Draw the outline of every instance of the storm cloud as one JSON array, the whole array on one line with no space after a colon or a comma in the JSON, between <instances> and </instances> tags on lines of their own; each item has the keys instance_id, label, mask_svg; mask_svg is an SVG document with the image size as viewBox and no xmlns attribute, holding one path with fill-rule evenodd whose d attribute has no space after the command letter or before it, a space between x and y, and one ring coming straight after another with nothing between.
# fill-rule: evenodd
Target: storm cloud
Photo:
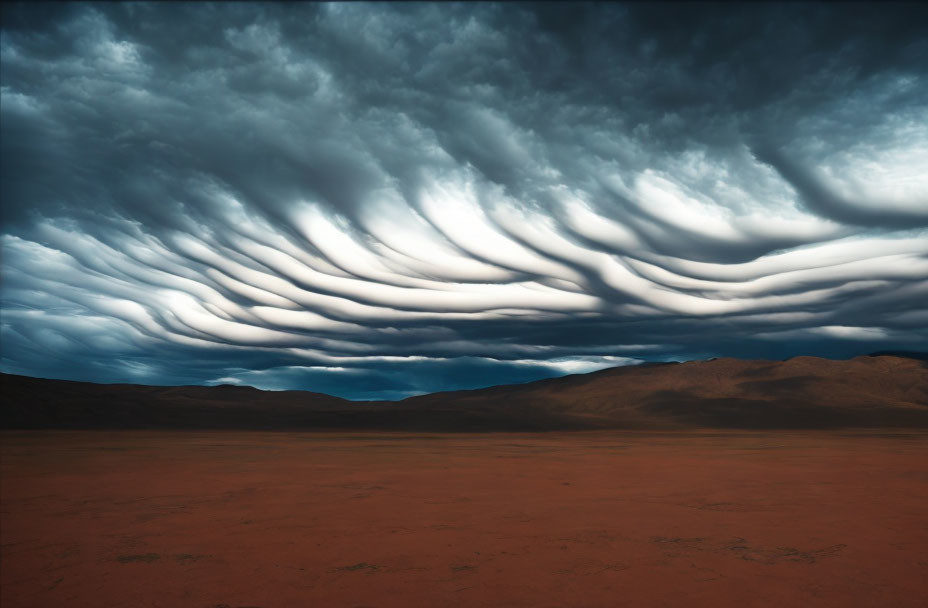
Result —
<instances>
[{"instance_id":1,"label":"storm cloud","mask_svg":"<svg viewBox=\"0 0 928 608\"><path fill-rule=\"evenodd\" d=\"M484 4L115 4L4 5L0 38L2 154L2 370L11 373L89 381L161 384L247 384L272 389L300 388L366 400L527 380L644 361L733 356L775 358L804 354L845 357L882 349L913 349L928 342L928 14L920 5Z\"/></svg>"}]
</instances>

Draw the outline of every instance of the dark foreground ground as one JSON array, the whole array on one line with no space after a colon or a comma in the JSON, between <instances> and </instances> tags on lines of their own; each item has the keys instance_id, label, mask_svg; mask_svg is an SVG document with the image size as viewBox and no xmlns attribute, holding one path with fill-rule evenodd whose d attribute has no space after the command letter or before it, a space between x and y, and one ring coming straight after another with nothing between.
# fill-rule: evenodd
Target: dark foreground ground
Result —
<instances>
[{"instance_id":1,"label":"dark foreground ground","mask_svg":"<svg viewBox=\"0 0 928 608\"><path fill-rule=\"evenodd\" d=\"M921 432L725 432L424 435L396 433L118 432L35 431L2 433L2 557L0 603L6 608L63 606L318 607L361 606L739 606L924 607L928 591L928 434Z\"/></svg>"}]
</instances>

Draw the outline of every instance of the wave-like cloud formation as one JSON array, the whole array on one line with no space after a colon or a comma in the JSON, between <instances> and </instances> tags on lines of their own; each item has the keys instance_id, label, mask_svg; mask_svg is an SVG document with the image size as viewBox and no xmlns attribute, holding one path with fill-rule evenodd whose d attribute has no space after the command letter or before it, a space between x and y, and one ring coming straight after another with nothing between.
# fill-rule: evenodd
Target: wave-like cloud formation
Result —
<instances>
[{"instance_id":1,"label":"wave-like cloud formation","mask_svg":"<svg viewBox=\"0 0 928 608\"><path fill-rule=\"evenodd\" d=\"M881 348L914 348L928 340L928 45L921 7L778 7L487 5L130 5L15 6L5 10L2 35L2 363L4 371L65 378L156 383L245 383L268 388L304 388L359 398L399 397L426 391L526 380L640 361L720 355L775 357L804 353L844 356Z\"/></svg>"}]
</instances>

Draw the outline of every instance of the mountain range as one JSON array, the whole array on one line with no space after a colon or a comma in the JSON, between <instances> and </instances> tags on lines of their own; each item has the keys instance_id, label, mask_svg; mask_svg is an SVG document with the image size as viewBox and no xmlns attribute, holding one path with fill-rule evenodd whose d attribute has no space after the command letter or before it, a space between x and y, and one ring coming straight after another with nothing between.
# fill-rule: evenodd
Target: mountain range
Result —
<instances>
[{"instance_id":1,"label":"mountain range","mask_svg":"<svg viewBox=\"0 0 928 608\"><path fill-rule=\"evenodd\" d=\"M155 386L120 384L107 385L2 374L2 428L119 429L368 429L463 432L604 429L662 430L696 428L797 429L856 427L928 427L928 362L907 352L834 360L801 356L784 361L744 360L725 358L679 363L659 363L620 367L521 384L423 395L392 402L355 402L307 391L264 391L244 386Z\"/></svg>"}]
</instances>

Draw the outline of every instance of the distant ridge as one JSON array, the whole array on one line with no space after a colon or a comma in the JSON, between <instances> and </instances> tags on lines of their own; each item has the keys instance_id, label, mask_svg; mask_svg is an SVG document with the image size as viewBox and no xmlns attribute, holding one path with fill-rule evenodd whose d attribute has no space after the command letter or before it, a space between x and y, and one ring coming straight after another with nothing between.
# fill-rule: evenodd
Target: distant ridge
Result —
<instances>
[{"instance_id":1,"label":"distant ridge","mask_svg":"<svg viewBox=\"0 0 928 608\"><path fill-rule=\"evenodd\" d=\"M924 361L928 361L928 351L917 351L895 350L886 350L884 351L878 351L870 354L871 357L890 356L914 359Z\"/></svg>"},{"instance_id":2,"label":"distant ridge","mask_svg":"<svg viewBox=\"0 0 928 608\"><path fill-rule=\"evenodd\" d=\"M96 428L377 429L470 432L508 430L750 428L928 427L928 363L920 357L876 353L844 361L799 356L785 361L751 361L727 358L671 364L650 364L614 368L522 384L429 394L394 402L354 402L327 395L300 391L268 392L240 385L164 387L136 385L103 385L2 374L3 405L0 427L8 429L49 428Z\"/></svg>"}]
</instances>

